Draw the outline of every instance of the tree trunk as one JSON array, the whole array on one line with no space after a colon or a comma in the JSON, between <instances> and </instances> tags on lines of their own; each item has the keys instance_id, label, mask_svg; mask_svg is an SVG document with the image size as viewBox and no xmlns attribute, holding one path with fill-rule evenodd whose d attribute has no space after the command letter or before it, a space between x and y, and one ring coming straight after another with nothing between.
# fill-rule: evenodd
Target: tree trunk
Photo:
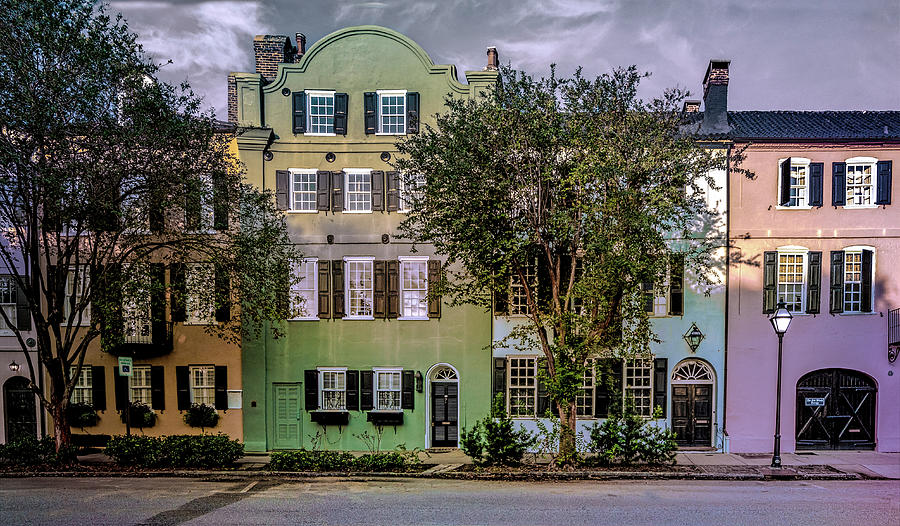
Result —
<instances>
[{"instance_id":1,"label":"tree trunk","mask_svg":"<svg viewBox=\"0 0 900 526\"><path fill-rule=\"evenodd\" d=\"M50 385L51 389L50 398L50 410L54 428L54 436L57 453L68 451L71 445L71 431L67 416L67 411L68 401L65 396L65 381L62 377L62 372L58 368L48 367L47 371L50 377Z\"/></svg>"},{"instance_id":2,"label":"tree trunk","mask_svg":"<svg viewBox=\"0 0 900 526\"><path fill-rule=\"evenodd\" d=\"M578 455L576 444L576 431L577 410L575 400L565 403L557 403L560 416L560 431L558 457L557 455L557 465L570 465L577 461Z\"/></svg>"}]
</instances>

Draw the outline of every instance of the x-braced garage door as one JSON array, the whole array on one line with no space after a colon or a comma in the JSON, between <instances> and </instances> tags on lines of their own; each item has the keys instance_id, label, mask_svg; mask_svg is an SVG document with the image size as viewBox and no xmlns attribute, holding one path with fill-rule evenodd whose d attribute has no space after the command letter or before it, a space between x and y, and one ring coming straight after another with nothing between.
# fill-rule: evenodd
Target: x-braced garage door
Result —
<instances>
[{"instance_id":1,"label":"x-braced garage door","mask_svg":"<svg viewBox=\"0 0 900 526\"><path fill-rule=\"evenodd\" d=\"M801 449L874 449L875 443L876 385L870 377L857 371L842 369L825 369L810 373L801 378L797 385L797 407L796 448Z\"/></svg>"}]
</instances>

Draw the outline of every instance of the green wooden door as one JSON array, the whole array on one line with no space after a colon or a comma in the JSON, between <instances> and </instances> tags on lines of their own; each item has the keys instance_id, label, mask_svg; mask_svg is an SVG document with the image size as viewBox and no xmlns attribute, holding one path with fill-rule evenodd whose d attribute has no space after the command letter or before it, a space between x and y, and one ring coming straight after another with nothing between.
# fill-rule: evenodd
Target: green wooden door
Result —
<instances>
[{"instance_id":1,"label":"green wooden door","mask_svg":"<svg viewBox=\"0 0 900 526\"><path fill-rule=\"evenodd\" d=\"M299 383L286 383L282 384L274 384L275 415L274 422L275 431L274 444L274 449L299 449L301 436L300 403L301 389Z\"/></svg>"}]
</instances>

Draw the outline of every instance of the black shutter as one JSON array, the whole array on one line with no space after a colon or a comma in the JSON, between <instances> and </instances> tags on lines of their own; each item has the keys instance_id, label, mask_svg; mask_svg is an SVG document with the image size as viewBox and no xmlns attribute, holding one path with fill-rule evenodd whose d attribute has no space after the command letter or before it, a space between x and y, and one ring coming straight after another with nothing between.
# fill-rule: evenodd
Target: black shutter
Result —
<instances>
[{"instance_id":1,"label":"black shutter","mask_svg":"<svg viewBox=\"0 0 900 526\"><path fill-rule=\"evenodd\" d=\"M882 205L887 205L891 203L892 169L892 161L878 161L877 166L876 197L875 204Z\"/></svg>"},{"instance_id":2,"label":"black shutter","mask_svg":"<svg viewBox=\"0 0 900 526\"><path fill-rule=\"evenodd\" d=\"M428 260L427 268L428 276L428 314L429 318L440 318L441 314L441 296L437 291L440 285L441 273L441 262L438 260Z\"/></svg>"},{"instance_id":3,"label":"black shutter","mask_svg":"<svg viewBox=\"0 0 900 526\"><path fill-rule=\"evenodd\" d=\"M413 370L403 370L401 374L401 409L414 409L414 398L415 374Z\"/></svg>"},{"instance_id":4,"label":"black shutter","mask_svg":"<svg viewBox=\"0 0 900 526\"><path fill-rule=\"evenodd\" d=\"M348 370L346 373L346 409L357 411L359 410L360 395L359 386L359 371L353 370Z\"/></svg>"},{"instance_id":5,"label":"black shutter","mask_svg":"<svg viewBox=\"0 0 900 526\"><path fill-rule=\"evenodd\" d=\"M831 251L830 288L830 313L839 313L843 312L844 267L844 251Z\"/></svg>"},{"instance_id":6,"label":"black shutter","mask_svg":"<svg viewBox=\"0 0 900 526\"><path fill-rule=\"evenodd\" d=\"M384 193L385 177L385 172L380 170L375 170L371 172L371 193L372 211L384 211L385 197Z\"/></svg>"},{"instance_id":7,"label":"black shutter","mask_svg":"<svg viewBox=\"0 0 900 526\"><path fill-rule=\"evenodd\" d=\"M669 315L680 316L684 314L684 285L685 257L683 253L675 253L670 256L669 296Z\"/></svg>"},{"instance_id":8,"label":"black shutter","mask_svg":"<svg viewBox=\"0 0 900 526\"><path fill-rule=\"evenodd\" d=\"M344 172L340 171L331 172L331 189L332 197L331 208L332 212L342 212L344 209L344 202L343 198L344 188Z\"/></svg>"},{"instance_id":9,"label":"black shutter","mask_svg":"<svg viewBox=\"0 0 900 526\"><path fill-rule=\"evenodd\" d=\"M386 316L389 318L395 318L399 317L399 262L395 260L390 260L386 262L386 269L387 299L386 297L387 308Z\"/></svg>"},{"instance_id":10,"label":"black shutter","mask_svg":"<svg viewBox=\"0 0 900 526\"><path fill-rule=\"evenodd\" d=\"M374 273L373 280L373 316L376 318L385 318L386 314L386 261L377 260L373 262Z\"/></svg>"},{"instance_id":11,"label":"black shutter","mask_svg":"<svg viewBox=\"0 0 900 526\"><path fill-rule=\"evenodd\" d=\"M151 341L158 345L163 345L167 337L166 304L165 265L162 263L150 263L150 267L151 319Z\"/></svg>"},{"instance_id":12,"label":"black shutter","mask_svg":"<svg viewBox=\"0 0 900 526\"><path fill-rule=\"evenodd\" d=\"M784 206L788 205L790 201L791 173L791 158L789 157L782 162L780 173L780 192L779 205Z\"/></svg>"},{"instance_id":13,"label":"black shutter","mask_svg":"<svg viewBox=\"0 0 900 526\"><path fill-rule=\"evenodd\" d=\"M333 319L343 318L345 314L344 287L343 260L332 260L332 303Z\"/></svg>"},{"instance_id":14,"label":"black shutter","mask_svg":"<svg viewBox=\"0 0 900 526\"><path fill-rule=\"evenodd\" d=\"M819 207L823 206L824 167L824 163L811 163L809 166L809 192L808 205Z\"/></svg>"},{"instance_id":15,"label":"black shutter","mask_svg":"<svg viewBox=\"0 0 900 526\"><path fill-rule=\"evenodd\" d=\"M278 210L288 210L291 208L289 199L291 182L291 173L286 170L276 170L276 205Z\"/></svg>"},{"instance_id":16,"label":"black shutter","mask_svg":"<svg viewBox=\"0 0 900 526\"><path fill-rule=\"evenodd\" d=\"M230 289L230 278L227 269L221 266L217 266L215 270L215 296L216 304L215 319L219 322L228 322L230 319L230 308L231 304Z\"/></svg>"},{"instance_id":17,"label":"black shutter","mask_svg":"<svg viewBox=\"0 0 900 526\"><path fill-rule=\"evenodd\" d=\"M597 383L595 387L595 417L601 418L605 418L621 409L622 387L622 360L614 358L605 358L596 361L595 370L596 379Z\"/></svg>"},{"instance_id":18,"label":"black shutter","mask_svg":"<svg viewBox=\"0 0 900 526\"><path fill-rule=\"evenodd\" d=\"M374 375L372 370L363 370L359 372L360 374L360 410L365 411L374 409L374 396L373 389Z\"/></svg>"},{"instance_id":19,"label":"black shutter","mask_svg":"<svg viewBox=\"0 0 900 526\"><path fill-rule=\"evenodd\" d=\"M188 366L176 366L176 381L177 403L177 410L185 410L189 409L191 404L190 399L190 374Z\"/></svg>"},{"instance_id":20,"label":"black shutter","mask_svg":"<svg viewBox=\"0 0 900 526\"><path fill-rule=\"evenodd\" d=\"M317 171L316 176L317 185L316 190L316 209L319 211L328 211L330 208L330 199L331 193L330 182L331 172L327 171Z\"/></svg>"},{"instance_id":21,"label":"black shutter","mask_svg":"<svg viewBox=\"0 0 900 526\"><path fill-rule=\"evenodd\" d=\"M318 383L319 375L317 370L305 370L304 377L305 410L310 411L316 410L319 408L318 387Z\"/></svg>"},{"instance_id":22,"label":"black shutter","mask_svg":"<svg viewBox=\"0 0 900 526\"><path fill-rule=\"evenodd\" d=\"M375 134L377 130L377 94L374 92L364 92L364 114L365 134Z\"/></svg>"},{"instance_id":23,"label":"black shutter","mask_svg":"<svg viewBox=\"0 0 900 526\"><path fill-rule=\"evenodd\" d=\"M129 377L123 376L120 375L119 367L115 367L114 390L115 393L116 409L120 411L125 410L128 405L129 397Z\"/></svg>"},{"instance_id":24,"label":"black shutter","mask_svg":"<svg viewBox=\"0 0 900 526\"><path fill-rule=\"evenodd\" d=\"M106 410L107 406L106 395L105 370L103 366L93 366L91 371L92 391L92 398L93 408L98 411Z\"/></svg>"},{"instance_id":25,"label":"black shutter","mask_svg":"<svg viewBox=\"0 0 900 526\"><path fill-rule=\"evenodd\" d=\"M16 285L16 326L21 331L30 331L32 327L31 313L30 311L28 298L23 287L17 282ZM15 279L12 275L8 279L13 280Z\"/></svg>"},{"instance_id":26,"label":"black shutter","mask_svg":"<svg viewBox=\"0 0 900 526\"><path fill-rule=\"evenodd\" d=\"M334 133L337 135L347 135L348 110L348 94L344 93L334 93Z\"/></svg>"},{"instance_id":27,"label":"black shutter","mask_svg":"<svg viewBox=\"0 0 900 526\"><path fill-rule=\"evenodd\" d=\"M386 199L386 207L387 211L398 211L400 206L400 174L396 171L388 171L386 174L386 184L387 188Z\"/></svg>"},{"instance_id":28,"label":"black shutter","mask_svg":"<svg viewBox=\"0 0 900 526\"><path fill-rule=\"evenodd\" d=\"M186 298L187 294L186 287L186 265L179 263L173 263L170 268L170 275L172 294L172 304L171 309L173 322L182 322L186 321Z\"/></svg>"},{"instance_id":29,"label":"black shutter","mask_svg":"<svg viewBox=\"0 0 900 526\"><path fill-rule=\"evenodd\" d=\"M406 96L407 114L407 134L415 134L419 132L419 92L408 92Z\"/></svg>"},{"instance_id":30,"label":"black shutter","mask_svg":"<svg viewBox=\"0 0 900 526\"><path fill-rule=\"evenodd\" d=\"M763 313L771 313L775 312L777 300L777 261L778 257L776 251L766 251L764 254L763 267L764 265L763 288Z\"/></svg>"},{"instance_id":31,"label":"black shutter","mask_svg":"<svg viewBox=\"0 0 900 526\"><path fill-rule=\"evenodd\" d=\"M331 297L330 278L330 261L326 260L321 260L317 262L318 272L318 317L321 319L326 319L330 317L330 301Z\"/></svg>"},{"instance_id":32,"label":"black shutter","mask_svg":"<svg viewBox=\"0 0 900 526\"><path fill-rule=\"evenodd\" d=\"M873 252L870 250L863 249L861 255L861 303L860 308L861 312L872 312L873 308L872 302L873 272Z\"/></svg>"},{"instance_id":33,"label":"black shutter","mask_svg":"<svg viewBox=\"0 0 900 526\"><path fill-rule=\"evenodd\" d=\"M654 409L657 407L662 409L662 417L665 418L667 413L667 381L668 375L667 358L656 358L654 361L654 379L653 384L654 402Z\"/></svg>"},{"instance_id":34,"label":"black shutter","mask_svg":"<svg viewBox=\"0 0 900 526\"><path fill-rule=\"evenodd\" d=\"M492 408L493 406L493 400L497 398L498 393L505 402L506 384L506 358L494 358L494 363L492 379Z\"/></svg>"},{"instance_id":35,"label":"black shutter","mask_svg":"<svg viewBox=\"0 0 900 526\"><path fill-rule=\"evenodd\" d=\"M99 278L95 282L98 286L98 290L101 302L97 314L101 319L101 341L103 349L108 349L108 346L122 341L124 329L124 319L122 309L123 299L121 264L110 264L105 266L97 266L92 269ZM104 338L108 339L108 343L102 343Z\"/></svg>"},{"instance_id":36,"label":"black shutter","mask_svg":"<svg viewBox=\"0 0 900 526\"><path fill-rule=\"evenodd\" d=\"M218 231L227 230L229 221L229 201L228 188L223 176L213 177L213 228Z\"/></svg>"},{"instance_id":37,"label":"black shutter","mask_svg":"<svg viewBox=\"0 0 900 526\"><path fill-rule=\"evenodd\" d=\"M821 284L821 252L808 252L807 280L807 297L806 312L810 314L818 314L820 310Z\"/></svg>"},{"instance_id":38,"label":"black shutter","mask_svg":"<svg viewBox=\"0 0 900 526\"><path fill-rule=\"evenodd\" d=\"M151 366L151 408L157 410L165 410L164 368L163 366Z\"/></svg>"},{"instance_id":39,"label":"black shutter","mask_svg":"<svg viewBox=\"0 0 900 526\"><path fill-rule=\"evenodd\" d=\"M301 134L306 132L306 96L305 92L294 92L292 97L293 105L292 111L293 115L293 134Z\"/></svg>"},{"instance_id":40,"label":"black shutter","mask_svg":"<svg viewBox=\"0 0 900 526\"><path fill-rule=\"evenodd\" d=\"M508 279L504 281L506 286L501 290L495 290L493 293L493 310L495 316L508 316L509 312L508 303L510 290L509 289L509 281Z\"/></svg>"},{"instance_id":41,"label":"black shutter","mask_svg":"<svg viewBox=\"0 0 900 526\"><path fill-rule=\"evenodd\" d=\"M846 163L840 162L841 163L836 162L832 164L833 171L832 186L832 206L846 206Z\"/></svg>"},{"instance_id":42,"label":"black shutter","mask_svg":"<svg viewBox=\"0 0 900 526\"><path fill-rule=\"evenodd\" d=\"M537 386L537 402L536 406L537 412L535 416L540 418L545 416L551 405L551 398L549 395L547 388L546 383L542 377L544 374L548 374L548 366L545 358L540 358L538 361L538 368L536 380Z\"/></svg>"},{"instance_id":43,"label":"black shutter","mask_svg":"<svg viewBox=\"0 0 900 526\"><path fill-rule=\"evenodd\" d=\"M223 410L228 410L227 383L227 366L215 366L215 397L214 401L216 409Z\"/></svg>"}]
</instances>

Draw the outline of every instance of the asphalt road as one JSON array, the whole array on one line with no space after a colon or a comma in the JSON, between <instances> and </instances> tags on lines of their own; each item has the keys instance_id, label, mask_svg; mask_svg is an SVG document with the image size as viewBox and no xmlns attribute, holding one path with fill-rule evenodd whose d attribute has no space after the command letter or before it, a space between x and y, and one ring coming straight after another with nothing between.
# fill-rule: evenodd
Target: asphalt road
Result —
<instances>
[{"instance_id":1,"label":"asphalt road","mask_svg":"<svg viewBox=\"0 0 900 526\"><path fill-rule=\"evenodd\" d=\"M134 524L184 524L221 526L231 524L399 525L474 524L507 525L613 525L618 526L659 524L694 525L843 525L900 524L900 481L739 482L715 481L639 481L540 483L395 479L372 480L318 479L308 482L289 481L207 482L191 479L153 478L30 478L26 479L0 479L0 525L77 524L83 526Z\"/></svg>"}]
</instances>

